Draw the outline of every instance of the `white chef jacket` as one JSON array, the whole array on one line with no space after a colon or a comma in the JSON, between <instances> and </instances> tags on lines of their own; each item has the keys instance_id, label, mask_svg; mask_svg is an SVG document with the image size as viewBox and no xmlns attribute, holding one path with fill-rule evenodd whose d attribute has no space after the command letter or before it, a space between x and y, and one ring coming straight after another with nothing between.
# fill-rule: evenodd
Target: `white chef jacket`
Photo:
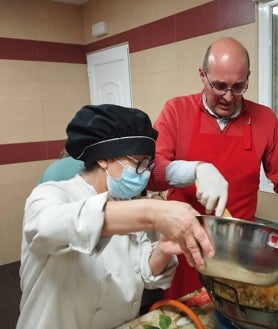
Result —
<instances>
[{"instance_id":1,"label":"white chef jacket","mask_svg":"<svg viewBox=\"0 0 278 329\"><path fill-rule=\"evenodd\" d=\"M21 278L21 287L23 292L20 307L20 315L17 325L17 329L112 329L133 319L138 315L142 294L144 287L152 289L157 288L167 289L169 286L177 264L177 258L173 256L167 268L161 275L153 276L149 267L148 260L154 245L148 238L145 232L132 233L125 235L116 235L110 238L104 238L100 236L103 224L104 216L103 207L107 200L108 193L97 194L93 187L86 183L79 174L68 181L44 183L36 187L26 201L23 225L23 233L20 274Z\"/></svg>"}]
</instances>

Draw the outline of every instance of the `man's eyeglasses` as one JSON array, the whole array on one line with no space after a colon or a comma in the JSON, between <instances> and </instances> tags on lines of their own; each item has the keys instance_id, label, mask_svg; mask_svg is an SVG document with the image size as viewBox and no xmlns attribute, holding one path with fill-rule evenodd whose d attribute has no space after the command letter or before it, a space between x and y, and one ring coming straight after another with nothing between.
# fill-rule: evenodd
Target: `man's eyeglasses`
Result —
<instances>
[{"instance_id":1,"label":"man's eyeglasses","mask_svg":"<svg viewBox=\"0 0 278 329\"><path fill-rule=\"evenodd\" d=\"M214 90L215 94L219 95L220 96L224 96L229 90L233 95L238 96L240 96L244 94L248 88L248 82L245 84L244 85L241 83L233 85L231 88L227 88L227 86L225 83L221 82L216 82L218 81L213 82L209 79L206 72L204 72L204 74L211 88Z\"/></svg>"},{"instance_id":2,"label":"man's eyeglasses","mask_svg":"<svg viewBox=\"0 0 278 329\"><path fill-rule=\"evenodd\" d=\"M150 170L150 162L151 162L150 158L146 157L141 160L138 160L130 156L127 156L125 157L133 161L136 165L136 173L138 174L142 174L144 171L149 170Z\"/></svg>"}]
</instances>

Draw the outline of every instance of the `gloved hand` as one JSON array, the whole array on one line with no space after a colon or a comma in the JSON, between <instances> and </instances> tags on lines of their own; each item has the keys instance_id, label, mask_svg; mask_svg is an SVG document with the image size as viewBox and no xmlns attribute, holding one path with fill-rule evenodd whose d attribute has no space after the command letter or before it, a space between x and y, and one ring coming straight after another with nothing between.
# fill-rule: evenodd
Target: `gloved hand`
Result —
<instances>
[{"instance_id":1,"label":"gloved hand","mask_svg":"<svg viewBox=\"0 0 278 329\"><path fill-rule=\"evenodd\" d=\"M198 200L206 209L206 213L209 214L215 209L215 216L222 216L226 206L228 195L228 183L215 166L209 163L199 162L196 167L197 189L196 196Z\"/></svg>"}]
</instances>

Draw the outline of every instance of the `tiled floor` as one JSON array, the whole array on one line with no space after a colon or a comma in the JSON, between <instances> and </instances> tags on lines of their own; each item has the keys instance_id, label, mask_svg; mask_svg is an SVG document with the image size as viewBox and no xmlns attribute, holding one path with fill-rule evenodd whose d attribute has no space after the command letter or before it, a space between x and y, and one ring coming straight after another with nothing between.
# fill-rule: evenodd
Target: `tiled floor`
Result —
<instances>
[{"instance_id":1,"label":"tiled floor","mask_svg":"<svg viewBox=\"0 0 278 329\"><path fill-rule=\"evenodd\" d=\"M19 306L21 295L19 276L19 272L20 262L8 264L6 265L0 266L0 329L15 329L17 320L19 315Z\"/></svg>"}]
</instances>

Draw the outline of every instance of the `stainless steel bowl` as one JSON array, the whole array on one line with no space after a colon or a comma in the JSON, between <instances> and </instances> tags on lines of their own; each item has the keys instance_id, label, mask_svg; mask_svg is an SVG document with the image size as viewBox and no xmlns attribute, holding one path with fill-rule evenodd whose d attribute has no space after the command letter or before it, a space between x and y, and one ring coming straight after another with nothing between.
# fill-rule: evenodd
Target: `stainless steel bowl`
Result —
<instances>
[{"instance_id":1,"label":"stainless steel bowl","mask_svg":"<svg viewBox=\"0 0 278 329\"><path fill-rule=\"evenodd\" d=\"M211 216L201 215L197 217L209 236L215 248L216 252L215 256L211 258L205 257L206 267L201 273L209 276L218 277L264 286L272 286L278 282L278 229L264 224L256 223L234 218L226 218Z\"/></svg>"}]
</instances>

